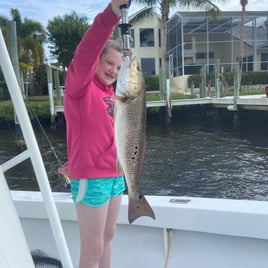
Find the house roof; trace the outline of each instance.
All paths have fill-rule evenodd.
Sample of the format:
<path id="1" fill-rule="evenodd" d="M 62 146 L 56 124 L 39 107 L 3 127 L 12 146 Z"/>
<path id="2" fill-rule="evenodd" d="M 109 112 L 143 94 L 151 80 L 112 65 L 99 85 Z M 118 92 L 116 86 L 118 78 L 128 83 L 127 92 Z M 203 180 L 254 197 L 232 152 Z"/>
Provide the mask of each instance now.
<path id="1" fill-rule="evenodd" d="M 213 33 L 224 33 L 230 31 L 231 28 L 240 25 L 241 17 L 241 12 L 236 11 L 222 12 L 219 16 L 216 21 L 212 21 L 208 16 L 206 12 L 189 12 L 191 11 L 179 12 L 179 11 L 175 13 L 168 22 L 168 26 L 169 32 L 174 26 L 181 27 L 179 22 L 183 21 L 183 28 L 184 34 L 205 33 L 208 29 L 208 32 Z M 245 25 L 249 24 L 255 19 L 263 18 L 262 25 L 264 25 L 264 21 L 267 20 L 267 11 L 247 11 L 245 18 Z"/>
<path id="2" fill-rule="evenodd" d="M 253 28 L 254 27 L 248 26 L 244 26 L 244 43 L 250 47 L 254 44 L 253 40 L 257 41 L 255 43 L 255 45 L 259 48 L 264 48 L 268 47 L 267 37 L 268 33 L 267 29 L 266 29 L 262 27 L 256 27 L 255 30 L 256 30 L 254 35 Z M 239 39 L 240 37 L 240 25 L 233 28 L 232 31 L 228 31 L 228 33 L 233 35 L 234 38 Z M 255 36 L 254 38 L 252 37 Z"/>
<path id="3" fill-rule="evenodd" d="M 237 11 L 221 12 L 216 21 L 212 21 L 208 16 L 206 12 L 191 12 L 188 11 L 184 12 L 176 12 L 171 18 L 168 22 L 168 32 L 172 31 L 176 27 L 176 32 L 181 32 L 183 26 L 183 32 L 185 35 L 190 34 L 204 34 L 208 31 L 209 34 L 214 33 L 225 33 L 233 36 L 234 38 L 239 39 L 240 35 L 241 12 Z M 268 36 L 267 11 L 247 11 L 245 16 L 244 33 L 244 42 L 249 46 L 253 46 L 253 40 L 258 41 L 255 45 L 260 48 L 268 47 L 268 41 L 267 43 Z"/>
<path id="4" fill-rule="evenodd" d="M 129 20 L 130 22 L 135 21 L 138 16 L 138 18 L 142 17 L 149 19 L 150 19 L 150 17 L 141 15 L 145 13 L 149 10 L 151 10 L 153 17 L 155 17 L 160 20 L 161 20 L 161 16 L 156 12 L 154 8 L 148 7 L 146 7 L 144 8 L 140 10 L 139 10 L 130 16 L 129 15 Z"/>

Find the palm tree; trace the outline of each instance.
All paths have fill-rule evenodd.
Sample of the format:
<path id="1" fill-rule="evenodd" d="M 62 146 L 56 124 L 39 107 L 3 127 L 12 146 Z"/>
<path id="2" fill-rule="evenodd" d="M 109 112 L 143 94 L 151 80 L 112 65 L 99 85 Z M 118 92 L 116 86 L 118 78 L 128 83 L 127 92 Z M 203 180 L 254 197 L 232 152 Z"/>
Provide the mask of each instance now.
<path id="1" fill-rule="evenodd" d="M 34 92 L 33 76 L 34 70 L 39 68 L 40 66 L 44 64 L 44 50 L 42 46 L 46 38 L 45 31 L 41 23 L 26 18 L 22 20 L 20 13 L 17 9 L 10 9 L 11 16 L 11 20 L 16 22 L 16 27 L 18 47 L 19 61 L 21 71 L 24 77 L 27 75 L 30 83 L 30 91 Z M 4 17 L 0 17 L 0 25 L 5 36 L 6 30 L 6 25 L 8 18 Z"/>
<path id="2" fill-rule="evenodd" d="M 25 18 L 23 22 L 20 14 L 17 9 L 11 9 L 12 20 L 16 22 L 17 35 L 18 43 L 18 47 L 20 63 L 23 63 L 27 65 L 32 65 L 32 67 L 37 67 L 44 62 L 44 51 L 42 45 L 46 38 L 45 31 L 41 23 Z"/>
<path id="3" fill-rule="evenodd" d="M 166 53 L 167 49 L 167 24 L 169 17 L 171 8 L 176 8 L 180 6 L 183 7 L 192 7 L 196 8 L 205 9 L 210 17 L 215 19 L 219 14 L 220 10 L 216 4 L 209 0 L 132 0 L 132 1 L 150 8 L 145 9 L 141 15 L 135 19 L 137 21 L 147 16 L 152 16 L 153 12 L 153 7 L 159 6 L 161 16 L 163 33 L 161 36 L 162 39 L 161 42 L 163 45 L 162 66 L 162 80 L 163 82 L 161 86 L 163 92 L 166 92 L 166 83 L 165 83 L 167 76 L 166 72 L 167 64 L 167 57 Z M 222 0 L 223 3 L 226 0 Z"/>

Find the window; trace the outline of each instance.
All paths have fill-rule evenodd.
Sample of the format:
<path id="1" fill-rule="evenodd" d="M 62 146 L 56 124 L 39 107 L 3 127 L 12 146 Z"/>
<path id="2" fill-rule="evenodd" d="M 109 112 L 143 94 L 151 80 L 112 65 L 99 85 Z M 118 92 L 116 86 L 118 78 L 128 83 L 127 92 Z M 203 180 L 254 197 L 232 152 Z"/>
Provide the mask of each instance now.
<path id="1" fill-rule="evenodd" d="M 244 57 L 243 60 L 243 65 L 242 70 L 244 71 L 248 71 L 246 72 L 251 71 L 253 71 L 253 56 L 246 56 L 248 57 Z"/>
<path id="2" fill-rule="evenodd" d="M 156 73 L 155 70 L 155 58 L 141 58 L 141 63 L 142 69 L 144 74 L 149 75 L 154 75 Z"/>
<path id="3" fill-rule="evenodd" d="M 193 49 L 192 44 L 192 42 L 185 42 L 184 45 L 184 49 L 187 50 L 192 50 Z"/>
<path id="4" fill-rule="evenodd" d="M 261 53 L 261 70 L 268 70 L 268 54 L 266 53 Z"/>
<path id="5" fill-rule="evenodd" d="M 199 52 L 197 53 L 196 54 L 196 59 L 206 59 L 207 57 L 207 53 L 205 52 Z M 212 58 L 214 58 L 214 52 L 209 52 L 208 57 L 209 55 L 210 60 Z"/>
<path id="6" fill-rule="evenodd" d="M 154 29 L 152 28 L 141 28 L 140 31 L 140 47 L 154 47 Z"/>

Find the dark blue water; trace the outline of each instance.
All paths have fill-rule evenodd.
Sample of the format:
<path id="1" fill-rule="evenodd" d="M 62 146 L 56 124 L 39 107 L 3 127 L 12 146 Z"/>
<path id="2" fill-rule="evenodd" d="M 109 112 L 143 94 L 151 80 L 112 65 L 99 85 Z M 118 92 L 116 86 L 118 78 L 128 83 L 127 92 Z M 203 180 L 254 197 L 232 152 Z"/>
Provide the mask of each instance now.
<path id="1" fill-rule="evenodd" d="M 142 191 L 146 194 L 155 195 L 167 195 L 224 198 L 264 200 L 268 200 L 268 124 L 266 119 L 268 113 L 263 115 L 253 112 L 242 113 L 237 119 L 232 113 L 220 115 L 207 111 L 202 114 L 199 112 L 179 111 L 175 111 L 170 123 L 165 123 L 157 116 L 150 117 L 147 124 L 147 147 L 145 159 L 143 176 L 140 183 Z M 57 169 L 61 163 L 66 162 L 65 125 L 58 125 L 56 131 L 51 130 L 49 126 L 45 127 L 45 132 L 51 144 L 50 145 L 41 130 L 37 127 L 35 131 L 53 191 L 68 191 L 62 177 L 57 174 Z M 6 173 L 10 189 L 17 190 L 39 190 L 30 162 L 26 161 Z M 14 144 L 15 135 L 10 128 L 0 129 L 0 164 L 14 155 L 18 152 Z"/>

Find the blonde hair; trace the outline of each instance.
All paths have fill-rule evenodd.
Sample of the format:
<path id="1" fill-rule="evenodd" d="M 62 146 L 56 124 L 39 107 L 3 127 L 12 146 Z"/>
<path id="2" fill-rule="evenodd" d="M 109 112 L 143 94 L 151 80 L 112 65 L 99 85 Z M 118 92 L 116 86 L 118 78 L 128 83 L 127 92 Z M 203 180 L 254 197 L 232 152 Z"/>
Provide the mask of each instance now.
<path id="1" fill-rule="evenodd" d="M 120 43 L 115 40 L 110 39 L 110 40 L 107 41 L 105 46 L 100 56 L 101 57 L 106 54 L 108 54 L 106 53 L 110 50 L 108 49 L 112 49 L 122 54 L 123 53 L 122 48 L 120 44 Z"/>

